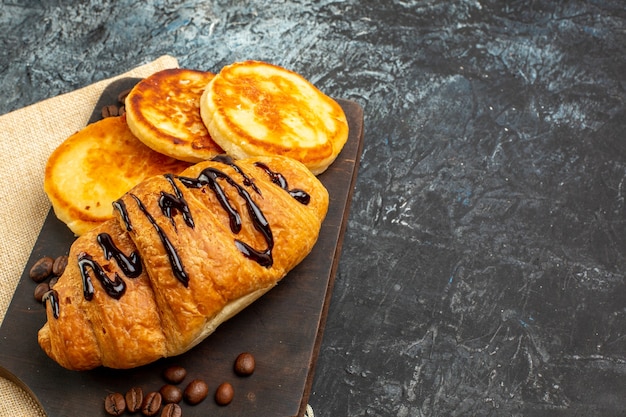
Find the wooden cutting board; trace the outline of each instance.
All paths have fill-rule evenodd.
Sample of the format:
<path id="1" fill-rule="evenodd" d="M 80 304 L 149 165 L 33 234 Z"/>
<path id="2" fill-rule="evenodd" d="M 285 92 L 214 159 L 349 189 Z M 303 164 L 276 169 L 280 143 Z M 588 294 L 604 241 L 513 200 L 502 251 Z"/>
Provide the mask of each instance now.
<path id="1" fill-rule="evenodd" d="M 281 281 L 279 285 L 239 314 L 219 327 L 216 332 L 195 348 L 183 355 L 131 370 L 98 369 L 86 372 L 67 371 L 46 356 L 37 344 L 37 332 L 46 321 L 44 308 L 32 298 L 35 285 L 28 275 L 29 268 L 41 257 L 67 254 L 75 236 L 50 211 L 29 259 L 0 329 L 0 375 L 15 382 L 34 397 L 49 417 L 86 416 L 106 416 L 103 405 L 105 396 L 112 392 L 125 392 L 133 386 L 141 386 L 145 392 L 156 391 L 164 384 L 161 373 L 169 365 L 176 364 L 187 368 L 188 375 L 181 388 L 193 378 L 202 378 L 209 384 L 209 397 L 197 406 L 182 404 L 183 416 L 249 416 L 278 417 L 303 415 L 311 388 L 314 367 L 318 354 L 359 163 L 363 139 L 363 110 L 356 102 L 337 100 L 347 114 L 350 130 L 348 142 L 333 165 L 319 177 L 330 193 L 330 206 L 317 243 L 310 255 Z M 106 89 L 94 111 L 91 121 L 99 120 L 102 106 L 117 103 L 117 95 L 137 83 L 139 79 L 123 79 L 113 83 Z M 237 377 L 232 369 L 236 356 L 245 350 L 254 354 L 258 366 L 251 377 Z M 218 384 L 228 381 L 234 386 L 235 394 L 233 402 L 227 406 L 218 406 L 212 398 Z"/>

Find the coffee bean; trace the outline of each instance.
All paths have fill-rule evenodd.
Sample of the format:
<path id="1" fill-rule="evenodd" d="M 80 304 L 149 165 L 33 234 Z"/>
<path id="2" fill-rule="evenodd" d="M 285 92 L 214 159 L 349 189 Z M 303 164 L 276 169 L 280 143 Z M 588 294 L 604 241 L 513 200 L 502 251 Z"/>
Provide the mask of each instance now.
<path id="1" fill-rule="evenodd" d="M 126 408 L 125 400 L 123 395 L 119 393 L 112 393 L 107 395 L 105 399 L 105 410 L 109 415 L 117 416 L 121 415 L 125 412 Z"/>
<path id="2" fill-rule="evenodd" d="M 255 368 L 255 360 L 253 355 L 247 352 L 243 352 L 236 359 L 234 366 L 234 370 L 237 375 L 244 376 L 249 376 L 254 372 Z"/>
<path id="3" fill-rule="evenodd" d="M 206 383 L 202 380 L 198 379 L 194 379 L 189 383 L 185 389 L 183 394 L 186 402 L 192 405 L 196 405 L 204 400 L 208 394 L 208 387 Z"/>
<path id="4" fill-rule="evenodd" d="M 187 374 L 186 369 L 180 366 L 171 366 L 166 368 L 163 375 L 166 381 L 172 384 L 178 384 L 183 381 Z"/>
<path id="5" fill-rule="evenodd" d="M 142 407 L 143 401 L 143 391 L 141 387 L 133 387 L 126 393 L 125 398 L 128 411 L 132 413 L 140 411 Z"/>
<path id="6" fill-rule="evenodd" d="M 34 281 L 38 283 L 42 282 L 51 275 L 54 261 L 51 257 L 42 257 L 32 266 L 29 272 L 30 278 Z"/>
<path id="7" fill-rule="evenodd" d="M 38 302 L 42 302 L 42 301 L 44 294 L 50 290 L 49 284 L 45 282 L 42 282 L 37 285 L 34 291 L 34 297 Z"/>
<path id="8" fill-rule="evenodd" d="M 67 265 L 68 261 L 68 256 L 64 255 L 63 255 L 56 258 L 55 259 L 53 263 L 52 272 L 54 275 L 58 277 L 62 275 Z"/>
<path id="9" fill-rule="evenodd" d="M 160 392 L 164 403 L 178 403 L 183 399 L 183 394 L 181 389 L 171 384 L 167 384 L 162 386 L 159 392 Z"/>
<path id="10" fill-rule="evenodd" d="M 114 105 L 107 105 L 102 108 L 101 113 L 102 117 L 105 118 L 111 117 L 115 117 L 119 115 L 118 107 Z"/>
<path id="11" fill-rule="evenodd" d="M 161 417 L 181 417 L 182 415 L 182 410 L 180 406 L 178 404 L 174 403 L 168 403 L 163 409 L 161 415 Z"/>
<path id="12" fill-rule="evenodd" d="M 126 96 L 130 93 L 131 89 L 128 89 L 121 91 L 118 95 L 117 99 L 119 103 L 124 104 L 125 102 Z"/>
<path id="13" fill-rule="evenodd" d="M 153 416 L 157 415 L 161 407 L 162 402 L 162 398 L 160 392 L 149 392 L 144 398 L 141 410 L 142 414 L 146 416 Z"/>
<path id="14" fill-rule="evenodd" d="M 53 277 L 49 280 L 48 284 L 51 289 L 55 286 L 58 281 L 58 277 Z"/>
<path id="15" fill-rule="evenodd" d="M 224 406 L 229 404 L 233 400 L 234 396 L 234 390 L 232 385 L 227 382 L 223 382 L 225 383 L 220 384 L 217 389 L 215 395 L 215 400 L 218 405 Z"/>

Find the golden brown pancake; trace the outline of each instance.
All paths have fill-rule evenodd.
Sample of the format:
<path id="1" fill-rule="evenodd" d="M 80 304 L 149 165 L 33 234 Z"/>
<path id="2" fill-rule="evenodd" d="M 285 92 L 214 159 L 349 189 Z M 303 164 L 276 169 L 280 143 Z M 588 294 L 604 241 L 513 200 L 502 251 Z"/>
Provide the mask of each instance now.
<path id="1" fill-rule="evenodd" d="M 130 92 L 125 100 L 125 109 L 129 126 L 134 135 L 145 144 L 156 151 L 174 158 L 190 162 L 197 162 L 210 159 L 216 155 L 223 153 L 222 149 L 213 141 L 200 116 L 199 103 L 202 93 L 214 74 L 207 72 L 179 68 L 160 71 L 139 82 Z"/>
<path id="2" fill-rule="evenodd" d="M 96 226 L 113 217 L 112 203 L 134 186 L 146 178 L 163 173 L 179 173 L 189 166 L 189 163 L 174 159 L 153 151 L 142 143 L 130 132 L 124 116 L 107 118 L 87 126 L 64 141 L 50 156 L 45 169 L 44 188 L 51 202 L 56 216 L 62 221 L 77 235 L 81 235 Z"/>
<path id="3" fill-rule="evenodd" d="M 290 157 L 303 163 L 315 174 L 322 173 L 335 159 L 348 139 L 348 125 L 344 112 L 337 102 L 324 94 L 300 75 L 286 69 L 263 62 L 245 61 L 226 66 L 210 81 L 203 94 L 200 103 L 201 116 L 213 140 L 232 157 L 239 159 L 255 156 L 276 154 Z"/>

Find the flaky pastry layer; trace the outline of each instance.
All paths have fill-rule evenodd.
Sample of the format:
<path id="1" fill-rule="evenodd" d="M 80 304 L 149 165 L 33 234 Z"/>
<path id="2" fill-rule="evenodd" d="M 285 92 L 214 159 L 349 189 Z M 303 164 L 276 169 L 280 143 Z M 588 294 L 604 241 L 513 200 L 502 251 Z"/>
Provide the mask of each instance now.
<path id="1" fill-rule="evenodd" d="M 115 218 L 77 239 L 71 247 L 67 269 L 46 297 L 47 322 L 39 332 L 39 342 L 44 351 L 62 366 L 69 369 L 84 370 L 102 366 L 114 368 L 132 368 L 162 358 L 181 354 L 202 341 L 221 324 L 268 291 L 309 254 L 316 241 L 328 207 L 328 193 L 319 180 L 301 163 L 287 157 L 270 156 L 234 161 L 227 156 L 193 165 L 179 175 L 158 175 L 145 180 L 115 202 Z"/>

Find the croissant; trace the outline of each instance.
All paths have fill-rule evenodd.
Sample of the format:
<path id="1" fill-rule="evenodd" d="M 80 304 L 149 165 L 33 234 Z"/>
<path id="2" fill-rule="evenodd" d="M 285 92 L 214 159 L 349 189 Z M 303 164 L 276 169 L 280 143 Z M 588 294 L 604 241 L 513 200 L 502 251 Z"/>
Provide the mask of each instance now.
<path id="1" fill-rule="evenodd" d="M 143 181 L 114 203 L 114 217 L 77 239 L 70 248 L 68 265 L 56 284 L 45 296 L 47 321 L 38 333 L 39 344 L 48 356 L 67 369 L 86 370 L 101 366 L 122 369 L 140 366 L 162 358 L 184 353 L 202 341 L 222 323 L 240 311 L 273 287 L 310 252 L 316 241 L 328 207 L 328 193 L 320 181 L 300 162 L 281 156 L 259 157 L 235 161 L 224 155 L 192 166 L 178 175 L 159 175 Z"/>

